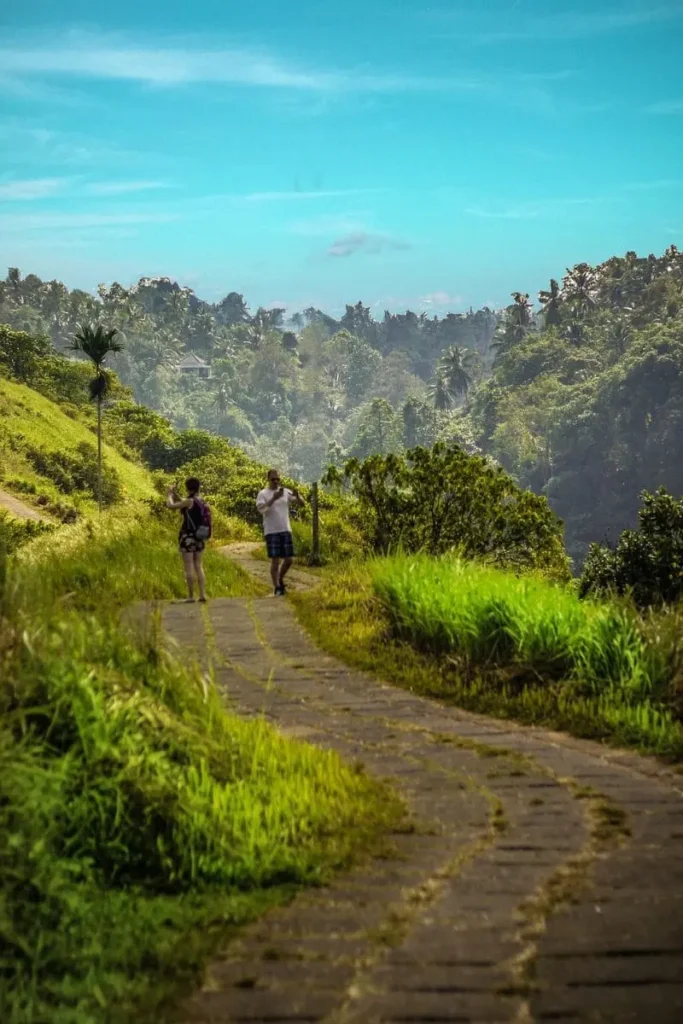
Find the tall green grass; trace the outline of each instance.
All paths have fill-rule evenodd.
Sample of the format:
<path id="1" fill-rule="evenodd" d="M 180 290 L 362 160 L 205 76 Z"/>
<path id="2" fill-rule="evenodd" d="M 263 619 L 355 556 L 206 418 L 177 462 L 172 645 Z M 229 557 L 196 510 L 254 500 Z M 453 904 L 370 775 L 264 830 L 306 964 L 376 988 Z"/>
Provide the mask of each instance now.
<path id="1" fill-rule="evenodd" d="M 558 709 L 579 718 L 591 718 L 625 736 L 637 737 L 663 747 L 683 743 L 683 735 L 667 704 L 671 693 L 672 671 L 671 646 L 648 641 L 640 619 L 626 603 L 581 601 L 572 589 L 529 576 L 520 577 L 456 558 L 396 557 L 375 562 L 372 569 L 373 588 L 385 608 L 393 636 L 424 652 L 448 659 L 476 687 L 487 674 L 502 690 L 515 691 L 517 703 L 534 703 L 533 689 L 551 690 Z"/>
<path id="2" fill-rule="evenodd" d="M 21 548 L 14 559 L 11 585 L 16 589 L 15 603 L 25 606 L 34 614 L 39 607 L 48 608 L 57 600 L 80 609 L 104 613 L 141 600 L 177 599 L 187 596 L 182 563 L 177 547 L 177 522 L 170 516 L 162 521 L 137 509 L 132 513 L 126 510 L 115 510 L 104 514 L 99 521 L 80 521 L 48 535 L 38 537 Z M 244 596 L 257 593 L 257 585 L 238 567 L 209 545 L 205 551 L 204 562 L 208 596 Z"/>
<path id="3" fill-rule="evenodd" d="M 202 963 L 231 929 L 304 884 L 317 884 L 367 846 L 401 812 L 390 794 L 333 754 L 280 736 L 263 721 L 242 721 L 224 709 L 208 675 L 168 652 L 155 626 L 143 635 L 128 633 L 118 621 L 122 607 L 139 599 L 183 594 L 182 572 L 173 531 L 154 520 L 125 520 L 111 516 L 95 527 L 81 523 L 30 543 L 9 561 L 5 583 L 0 565 L 0 1020 L 5 1024 L 108 1024 L 162 1019 L 167 1000 L 196 980 Z M 219 555 L 208 558 L 209 589 L 234 595 L 248 593 L 253 584 Z"/>
<path id="4" fill-rule="evenodd" d="M 666 683 L 666 668 L 648 648 L 634 614 L 624 605 L 579 600 L 573 590 L 528 576 L 519 576 L 453 558 L 438 560 L 417 557 L 388 559 L 375 564 L 373 579 L 375 591 L 387 607 L 395 633 L 423 650 L 456 656 L 465 667 L 516 666 L 548 679 L 572 678 L 582 683 L 589 692 L 599 693 L 610 687 L 636 698 L 649 697 Z"/>
<path id="5" fill-rule="evenodd" d="M 323 649 L 353 665 L 414 692 L 477 712 L 628 746 L 678 761 L 683 759 L 683 608 L 640 618 L 625 604 L 583 604 L 572 590 L 455 561 L 398 557 L 338 566 L 315 591 L 293 595 L 299 619 Z"/>

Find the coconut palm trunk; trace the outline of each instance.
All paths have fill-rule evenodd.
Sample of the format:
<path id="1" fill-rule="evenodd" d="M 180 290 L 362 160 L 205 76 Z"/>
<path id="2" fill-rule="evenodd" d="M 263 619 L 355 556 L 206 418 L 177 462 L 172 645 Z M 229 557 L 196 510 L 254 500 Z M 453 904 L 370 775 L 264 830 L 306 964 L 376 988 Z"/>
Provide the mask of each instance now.
<path id="1" fill-rule="evenodd" d="M 101 515 L 102 509 L 102 472 L 103 468 L 102 457 L 102 396 L 100 395 L 97 400 L 97 446 L 98 468 L 98 510 Z"/>

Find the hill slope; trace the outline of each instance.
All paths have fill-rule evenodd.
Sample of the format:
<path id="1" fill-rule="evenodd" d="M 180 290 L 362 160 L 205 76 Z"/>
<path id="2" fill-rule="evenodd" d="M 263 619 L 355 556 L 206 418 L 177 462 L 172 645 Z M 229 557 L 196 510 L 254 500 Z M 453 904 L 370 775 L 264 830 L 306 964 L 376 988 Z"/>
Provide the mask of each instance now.
<path id="1" fill-rule="evenodd" d="M 87 413 L 74 406 L 61 406 L 26 386 L 0 377 L 0 482 L 4 490 L 42 512 L 46 511 L 58 520 L 69 521 L 82 514 L 87 515 L 95 511 L 96 453 L 96 436 L 89 423 Z M 110 503 L 154 497 L 157 493 L 150 472 L 105 442 L 103 447 L 105 468 L 105 487 Z"/>

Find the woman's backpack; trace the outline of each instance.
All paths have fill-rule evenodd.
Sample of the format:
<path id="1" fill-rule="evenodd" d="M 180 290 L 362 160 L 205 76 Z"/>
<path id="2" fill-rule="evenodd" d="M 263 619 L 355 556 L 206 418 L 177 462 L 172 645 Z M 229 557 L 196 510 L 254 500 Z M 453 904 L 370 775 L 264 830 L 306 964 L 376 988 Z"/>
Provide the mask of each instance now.
<path id="1" fill-rule="evenodd" d="M 208 504 L 200 498 L 193 498 L 193 504 L 190 508 L 185 510 L 185 519 L 188 530 L 187 532 L 193 535 L 199 540 L 206 540 L 210 538 L 212 534 L 212 523 L 211 510 Z"/>

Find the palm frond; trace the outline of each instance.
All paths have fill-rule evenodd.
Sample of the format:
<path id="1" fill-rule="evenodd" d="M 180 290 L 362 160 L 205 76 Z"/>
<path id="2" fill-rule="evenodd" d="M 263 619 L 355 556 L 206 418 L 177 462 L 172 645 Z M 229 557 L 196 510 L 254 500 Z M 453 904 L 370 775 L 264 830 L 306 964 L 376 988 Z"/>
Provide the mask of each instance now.
<path id="1" fill-rule="evenodd" d="M 115 329 L 106 329 L 99 324 L 96 328 L 88 325 L 81 327 L 74 337 L 70 349 L 80 351 L 92 361 L 98 370 L 102 367 L 103 362 L 109 354 L 122 351 L 123 345 L 115 339 L 115 335 L 119 332 Z"/>

